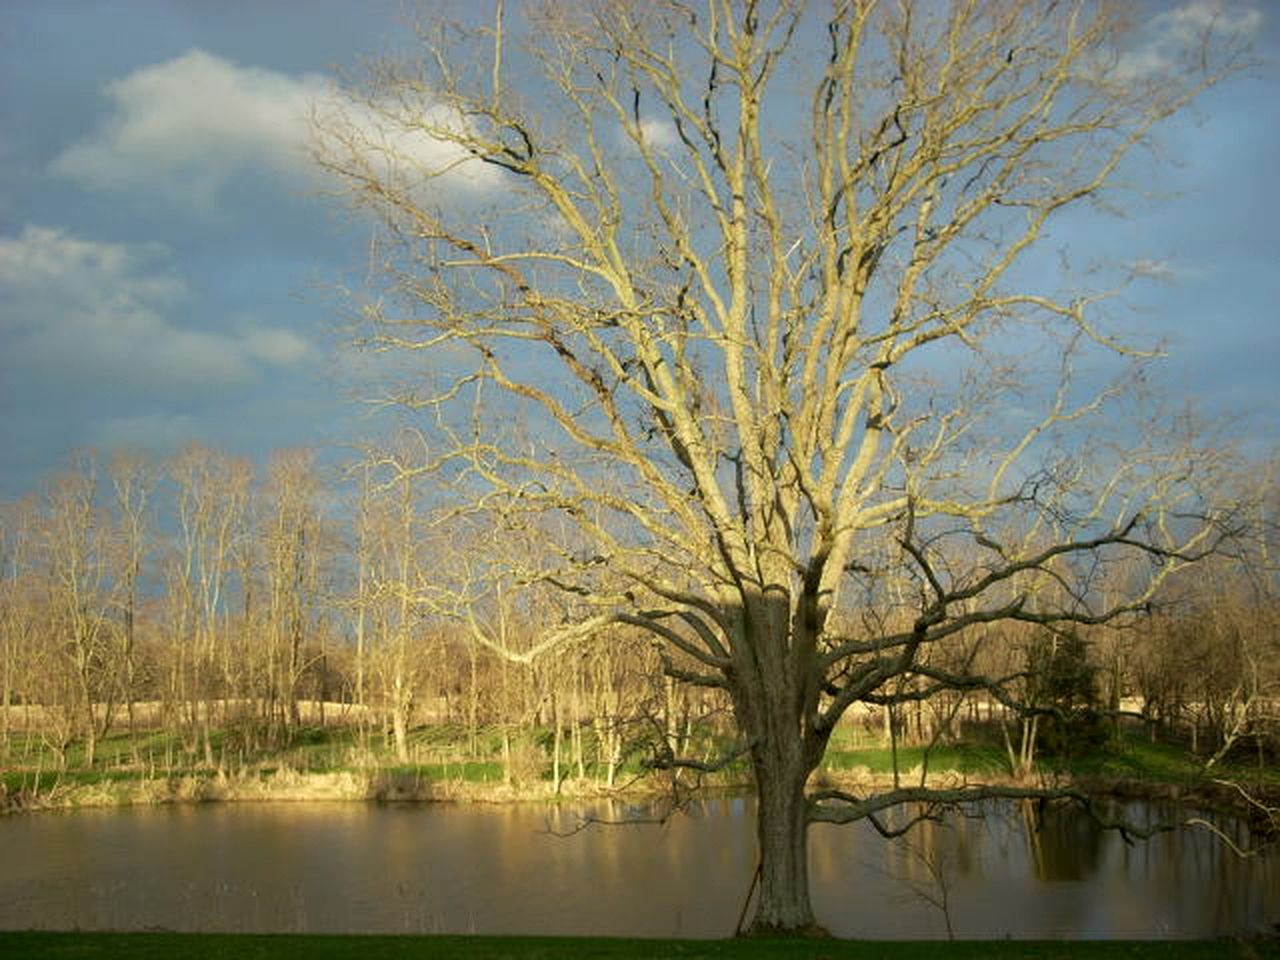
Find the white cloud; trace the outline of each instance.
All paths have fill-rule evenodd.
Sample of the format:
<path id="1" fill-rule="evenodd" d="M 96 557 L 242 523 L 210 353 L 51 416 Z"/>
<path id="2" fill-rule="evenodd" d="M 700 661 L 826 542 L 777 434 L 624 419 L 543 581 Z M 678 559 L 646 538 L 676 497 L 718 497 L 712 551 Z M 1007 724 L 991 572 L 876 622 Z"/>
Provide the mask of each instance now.
<path id="1" fill-rule="evenodd" d="M 1108 71 L 1108 78 L 1118 83 L 1125 84 L 1162 73 L 1172 67 L 1172 61 L 1154 45 L 1147 45 L 1137 49 L 1124 52 L 1115 62 L 1115 66 Z"/>
<path id="2" fill-rule="evenodd" d="M 1134 279 L 1145 279 L 1163 282 L 1178 279 L 1179 272 L 1171 260 L 1166 259 L 1142 258 L 1128 263 L 1130 277 Z"/>
<path id="3" fill-rule="evenodd" d="M 457 147 L 431 135 L 431 129 L 457 129 L 459 121 L 437 106 L 401 119 L 387 119 L 366 106 L 346 100 L 326 79 L 314 74 L 295 76 L 267 69 L 243 66 L 198 49 L 175 59 L 134 71 L 104 88 L 111 110 L 95 133 L 63 150 L 52 162 L 51 171 L 94 190 L 147 190 L 185 206 L 209 210 L 228 181 L 264 170 L 309 190 L 319 174 L 310 157 L 312 114 L 345 118 L 365 141 L 397 168 L 422 172 L 449 169 L 450 187 L 486 190 L 501 180 L 497 170 L 471 160 Z"/>
<path id="4" fill-rule="evenodd" d="M 645 117 L 640 120 L 639 125 L 640 135 L 651 150 L 659 154 L 666 153 L 679 142 L 679 135 L 674 124 L 669 120 L 659 117 Z M 639 153 L 638 149 L 628 129 L 619 124 L 616 130 L 617 142 L 630 154 Z"/>
<path id="5" fill-rule="evenodd" d="M 1141 44 L 1121 55 L 1111 73 L 1112 79 L 1121 83 L 1147 79 L 1178 67 L 1180 53 L 1193 49 L 1202 42 L 1213 40 L 1246 44 L 1258 35 L 1263 23 L 1263 13 L 1252 4 L 1225 0 L 1189 0 L 1153 17 L 1142 32 L 1144 39 Z"/>
<path id="6" fill-rule="evenodd" d="M 305 166 L 306 121 L 313 102 L 327 92 L 324 80 L 314 75 L 294 77 L 268 70 L 241 66 L 197 49 L 165 63 L 140 69 L 107 85 L 104 92 L 111 105 L 109 116 L 91 137 L 69 147 L 53 161 L 53 171 L 95 189 L 126 189 L 161 184 L 198 205 L 208 205 L 224 182 L 253 166 L 266 166 L 286 175 Z"/>
<path id="7" fill-rule="evenodd" d="M 258 359 L 275 366 L 292 366 L 308 358 L 313 353 L 310 344 L 300 336 L 288 329 L 255 327 L 244 330 L 241 334 L 241 341 L 247 353 Z"/>
<path id="8" fill-rule="evenodd" d="M 1208 34 L 1231 37 L 1251 38 L 1257 34 L 1262 25 L 1263 16 L 1260 10 L 1249 5 L 1242 5 L 1224 0 L 1192 0 L 1153 18 L 1153 26 L 1159 30 L 1164 30 L 1184 42 L 1192 42 Z"/>
<path id="9" fill-rule="evenodd" d="M 678 134 L 673 123 L 667 120 L 656 118 L 647 118 L 640 121 L 640 130 L 644 139 L 650 146 L 659 150 L 667 149 L 675 145 L 678 141 Z"/>
<path id="10" fill-rule="evenodd" d="M 0 237 L 0 294 L 7 306 L 0 316 L 0 330 L 7 347 L 0 369 L 46 379 L 53 384 L 72 378 L 95 387 L 145 389 L 223 388 L 254 380 L 259 362 L 281 367 L 297 363 L 309 354 L 308 344 L 292 331 L 260 326 L 227 333 L 184 328 L 173 319 L 191 299 L 186 283 L 163 267 L 163 246 L 104 243 L 79 238 L 59 229 L 29 225 L 16 237 Z"/>
<path id="11" fill-rule="evenodd" d="M 331 128 L 320 140 L 333 143 L 332 129 L 338 130 L 340 136 L 349 133 L 363 155 L 363 159 L 382 177 L 416 189 L 441 177 L 449 188 L 480 194 L 502 188 L 505 176 L 498 167 L 475 160 L 468 151 L 450 138 L 466 128 L 466 121 L 457 111 L 442 105 L 423 106 L 415 102 L 374 106 L 333 96 L 320 106 L 321 123 Z"/>

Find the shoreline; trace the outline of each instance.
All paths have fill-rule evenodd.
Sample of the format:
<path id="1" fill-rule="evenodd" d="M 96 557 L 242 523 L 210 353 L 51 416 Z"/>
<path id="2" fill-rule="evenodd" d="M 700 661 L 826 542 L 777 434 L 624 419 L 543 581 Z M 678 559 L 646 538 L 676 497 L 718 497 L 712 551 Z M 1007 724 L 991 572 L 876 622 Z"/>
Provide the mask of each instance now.
<path id="1" fill-rule="evenodd" d="M 457 778 L 435 779 L 420 774 L 381 770 L 326 772 L 304 772 L 285 768 L 267 772 L 192 772 L 163 777 L 120 778 L 93 783 L 62 783 L 45 790 L 6 790 L 0 782 L 0 816 L 83 809 L 230 803 L 459 803 L 463 804 L 570 803 L 596 800 L 657 801 L 671 796 L 670 786 L 642 776 L 611 789 L 593 780 L 563 779 L 559 791 L 549 782 L 515 784 Z M 1280 789 L 1272 787 L 1244 790 L 1227 781 L 1180 782 L 1135 778 L 1083 776 L 1054 779 L 1057 786 L 1076 786 L 1100 798 L 1177 803 L 1201 810 L 1227 814 L 1246 820 L 1252 829 L 1276 830 L 1276 825 L 1263 815 L 1262 803 L 1274 808 L 1280 801 Z M 822 785 L 866 793 L 893 788 L 893 777 L 864 770 L 815 773 Z M 978 779 L 956 771 L 938 770 L 928 776 L 928 786 L 952 788 L 968 784 L 1015 785 L 1019 782 L 1005 775 Z M 702 797 L 751 796 L 752 786 L 748 779 L 701 784 L 693 790 Z M 919 783 L 918 777 L 903 776 L 902 783 Z"/>

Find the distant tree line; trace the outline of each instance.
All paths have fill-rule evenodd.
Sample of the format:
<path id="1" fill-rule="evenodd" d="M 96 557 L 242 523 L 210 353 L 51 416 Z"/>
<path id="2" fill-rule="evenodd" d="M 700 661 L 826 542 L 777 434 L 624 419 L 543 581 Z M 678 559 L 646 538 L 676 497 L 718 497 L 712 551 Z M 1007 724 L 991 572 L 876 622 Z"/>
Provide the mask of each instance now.
<path id="1" fill-rule="evenodd" d="M 227 750 L 253 753 L 287 746 L 309 725 L 348 724 L 397 762 L 412 762 L 411 733 L 422 725 L 451 723 L 472 757 L 500 755 L 505 776 L 593 777 L 612 787 L 628 762 L 667 755 L 715 755 L 715 736 L 729 729 L 723 692 L 678 684 L 679 668 L 639 634 L 616 624 L 534 657 L 538 635 L 576 615 L 560 591 L 510 591 L 479 563 L 481 539 L 497 535 L 468 514 L 464 524 L 422 495 L 404 461 L 385 456 L 344 472 L 322 470 L 308 450 L 281 451 L 260 471 L 243 459 L 194 445 L 168 460 L 84 454 L 25 499 L 0 505 L 0 760 L 10 761 L 39 745 L 65 762 L 73 745 L 83 766 L 106 764 L 97 747 L 110 734 L 124 734 L 133 762 L 157 729 L 179 741 L 185 763 L 217 768 L 228 763 Z M 1280 730 L 1280 611 L 1268 495 L 1252 497 L 1257 518 L 1232 548 L 1170 583 L 1145 615 L 1122 624 L 1054 630 L 1032 624 L 974 626 L 930 653 L 939 670 L 965 666 L 1018 687 L 1017 710 L 982 691 L 929 694 L 923 673 L 886 699 L 880 713 L 849 718 L 894 746 L 955 741 L 975 722 L 1000 735 L 1013 775 L 1029 775 L 1038 754 L 1076 754 L 1103 745 L 1126 722 L 1144 724 L 1151 737 L 1177 738 L 1211 768 L 1229 757 L 1271 762 Z M 505 545 L 513 553 L 543 549 L 534 529 L 525 542 Z M 476 640 L 480 635 L 502 638 L 503 657 Z M 862 614 L 855 602 L 842 615 L 855 623 Z M 874 588 L 890 594 L 904 585 L 884 581 Z M 1254 485 L 1273 490 L 1269 469 Z M 1096 590 L 1123 588 L 1100 580 Z"/>
<path id="2" fill-rule="evenodd" d="M 306 725 L 351 724 L 402 763 L 412 760 L 409 731 L 424 723 L 452 722 L 463 731 L 471 754 L 480 756 L 479 731 L 498 741 L 508 777 L 548 767 L 557 780 L 591 770 L 612 785 L 627 751 L 659 729 L 692 729 L 693 695 L 657 678 L 653 650 L 616 629 L 526 665 L 486 655 L 458 625 L 428 611 L 423 602 L 442 564 L 466 566 L 466 547 L 435 532 L 406 480 L 389 482 L 376 463 L 356 471 L 356 478 L 324 474 L 309 451 L 281 451 L 260 472 L 246 460 L 194 445 L 167 461 L 83 454 L 29 497 L 0 506 L 0 761 L 43 747 L 65 763 L 72 746 L 84 767 L 120 759 L 100 757 L 97 745 L 109 735 L 125 733 L 134 762 L 153 731 L 167 731 L 181 743 L 184 765 L 224 766 L 228 749 L 250 754 L 287 746 Z M 500 598 L 486 610 L 513 650 L 530 643 L 537 617 L 556 612 L 514 608 Z"/>

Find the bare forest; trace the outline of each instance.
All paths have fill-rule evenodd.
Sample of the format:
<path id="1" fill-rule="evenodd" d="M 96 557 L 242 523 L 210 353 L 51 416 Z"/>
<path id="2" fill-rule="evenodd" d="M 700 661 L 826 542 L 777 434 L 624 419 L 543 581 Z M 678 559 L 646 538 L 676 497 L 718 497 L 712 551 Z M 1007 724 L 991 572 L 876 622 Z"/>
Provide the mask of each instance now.
<path id="1" fill-rule="evenodd" d="M 347 730 L 343 749 L 324 762 L 344 767 L 449 761 L 489 761 L 502 782 L 588 780 L 612 788 L 625 765 L 634 777 L 641 744 L 693 737 L 693 724 L 724 706 L 656 678 L 655 651 L 625 630 L 603 630 L 570 649 L 527 664 L 509 664 L 474 644 L 466 630 L 420 603 L 442 565 L 466 567 L 467 546 L 441 535 L 411 485 L 373 464 L 326 479 L 307 451 L 283 451 L 260 472 L 246 461 L 197 446 L 166 462 L 119 456 L 106 465 L 89 453 L 31 497 L 3 507 L 3 665 L 0 669 L 0 753 L 8 770 L 116 769 L 162 775 L 189 769 L 228 773 L 279 755 L 318 727 Z M 555 612 L 498 602 L 478 613 L 516 650 L 529 646 Z M 424 726 L 446 728 L 437 750 L 420 736 Z"/>
<path id="2" fill-rule="evenodd" d="M 425 777 L 471 779 L 541 797 L 564 789 L 685 791 L 707 782 L 741 785 L 751 775 L 745 764 L 728 765 L 718 780 L 697 769 L 658 770 L 675 756 L 699 758 L 707 768 L 734 740 L 731 705 L 724 693 L 681 685 L 669 674 L 681 667 L 633 626 L 601 627 L 565 646 L 526 659 L 498 654 L 476 641 L 471 628 L 482 624 L 512 653 L 529 652 L 567 616 L 553 591 L 538 604 L 496 593 L 470 611 L 471 624 L 441 615 L 432 591 L 442 565 L 467 570 L 476 539 L 496 531 L 450 527 L 441 506 L 423 502 L 395 459 L 343 471 L 321 470 L 308 451 L 283 451 L 263 469 L 214 450 L 193 446 L 170 460 L 84 455 L 35 494 L 0 510 L 0 752 L 11 799 L 60 775 L 94 771 L 127 777 L 224 776 L 294 765 L 300 770 L 419 770 Z M 1008 698 L 975 688 L 926 698 L 928 675 L 900 681 L 893 700 L 849 714 L 819 775 L 838 779 L 850 765 L 891 758 L 883 773 L 901 784 L 955 764 L 957 745 L 985 745 L 989 775 L 1029 784 L 1063 758 L 1084 757 L 1134 739 L 1171 746 L 1207 773 L 1272 768 L 1280 729 L 1280 652 L 1277 648 L 1277 583 L 1267 505 L 1256 496 L 1273 488 L 1270 468 L 1241 479 L 1240 500 L 1257 504 L 1255 536 L 1166 586 L 1129 622 L 1064 630 L 1034 625 L 975 625 L 938 648 L 937 664 L 961 662 L 1011 680 Z"/>

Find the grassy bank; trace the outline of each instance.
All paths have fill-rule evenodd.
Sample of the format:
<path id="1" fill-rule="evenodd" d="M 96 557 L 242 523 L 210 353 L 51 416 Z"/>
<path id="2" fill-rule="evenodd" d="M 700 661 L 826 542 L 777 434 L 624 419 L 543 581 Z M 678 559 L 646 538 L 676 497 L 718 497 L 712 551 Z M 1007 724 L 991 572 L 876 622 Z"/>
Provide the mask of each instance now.
<path id="1" fill-rule="evenodd" d="M 1136 734 L 1080 757 L 1041 757 L 1036 764 L 1036 773 L 1057 781 L 1074 781 L 1106 789 L 1113 787 L 1122 792 L 1140 792 L 1144 784 L 1155 793 L 1177 795 L 1215 794 L 1214 784 L 1223 779 L 1247 785 L 1260 796 L 1280 796 L 1280 769 L 1228 763 L 1206 769 L 1202 760 L 1175 744 L 1155 742 Z M 922 771 L 938 779 L 956 778 L 997 782 L 1008 778 L 1009 768 L 1002 748 L 980 740 L 926 747 L 902 746 L 895 752 L 882 746 L 834 747 L 829 750 L 822 769 L 834 778 L 860 776 L 875 783 L 892 779 L 895 762 L 903 783 L 919 782 Z"/>
<path id="2" fill-rule="evenodd" d="M 537 734 L 504 745 L 498 728 L 482 728 L 474 734 L 457 724 L 436 724 L 417 728 L 410 738 L 408 758 L 397 757 L 386 743 L 350 725 L 332 724 L 296 728 L 283 745 L 251 744 L 237 728 L 215 731 L 208 751 L 193 752 L 164 730 L 114 735 L 100 742 L 97 761 L 89 767 L 75 746 L 58 756 L 37 738 L 12 740 L 0 766 L 0 811 L 217 801 L 312 800 L 499 802 L 597 796 L 620 791 L 632 796 L 663 791 L 664 782 L 643 776 L 636 756 L 618 770 L 611 788 L 599 766 L 563 764 L 556 770 Z M 1098 790 L 1133 796 L 1166 796 L 1204 802 L 1231 802 L 1233 792 L 1214 783 L 1218 777 L 1248 784 L 1257 797 L 1280 797 L 1280 771 L 1253 766 L 1204 768 L 1201 761 L 1180 747 L 1132 734 L 1101 750 L 1074 758 L 1042 758 L 1037 769 L 1058 781 L 1083 782 Z M 860 791 L 892 785 L 895 768 L 902 783 L 919 783 L 923 773 L 934 783 L 1009 780 L 1004 748 L 977 730 L 968 741 L 924 747 L 904 745 L 893 751 L 857 730 L 838 730 L 816 778 Z M 745 789 L 749 784 L 747 769 L 739 763 L 703 784 L 724 789 Z"/>
<path id="3" fill-rule="evenodd" d="M 1280 957 L 1278 942 L 1193 941 L 1123 942 L 1089 941 L 898 942 L 775 940 L 709 941 L 539 937 L 425 937 L 278 935 L 185 935 L 166 933 L 117 934 L 119 933 L 0 933 L 0 956 L 19 958 L 58 958 L 62 960 L 171 960 L 260 960 L 295 957 L 310 960 L 403 960 L 425 957 L 454 957 L 469 960 L 557 960 L 564 957 L 635 958 L 684 958 L 688 960 L 775 958 L 792 958 L 878 960 L 1020 960 L 1024 958 L 1102 960 L 1212 960 Z"/>
<path id="4" fill-rule="evenodd" d="M 208 749 L 192 749 L 167 730 L 117 732 L 99 741 L 96 762 L 89 766 L 78 743 L 59 754 L 37 736 L 12 735 L 7 750 L 0 752 L 0 811 L 191 802 L 283 800 L 465 801 L 497 802 L 595 796 L 621 789 L 632 796 L 657 791 L 662 787 L 642 778 L 638 756 L 616 769 L 611 786 L 607 772 L 598 764 L 553 763 L 547 752 L 552 738 L 547 731 L 524 731 L 505 740 L 500 728 L 482 727 L 473 733 L 461 724 L 437 723 L 413 729 L 405 756 L 399 755 L 385 739 L 351 724 L 341 722 L 290 729 L 281 743 L 248 736 L 241 727 L 213 730 Z M 736 769 L 717 779 L 716 786 L 744 783 L 744 769 Z"/>

